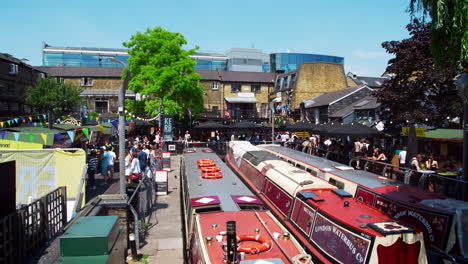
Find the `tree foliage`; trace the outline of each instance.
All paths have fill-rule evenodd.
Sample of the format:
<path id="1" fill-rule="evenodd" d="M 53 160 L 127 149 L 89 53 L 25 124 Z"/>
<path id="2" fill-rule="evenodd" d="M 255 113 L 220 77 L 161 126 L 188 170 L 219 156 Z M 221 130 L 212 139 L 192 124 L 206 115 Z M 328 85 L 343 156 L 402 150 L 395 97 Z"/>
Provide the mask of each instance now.
<path id="1" fill-rule="evenodd" d="M 431 25 L 432 37 L 431 41 L 432 51 L 438 65 L 443 69 L 460 66 L 466 69 L 468 65 L 468 5 L 466 0 L 410 0 L 409 11 L 414 18 L 418 14 L 422 14 L 423 18 L 429 15 L 432 21 Z"/>
<path id="2" fill-rule="evenodd" d="M 156 98 L 162 98 L 162 112 L 177 115 L 181 115 L 185 113 L 186 109 L 191 108 L 195 114 L 203 111 L 203 88 L 200 83 L 200 76 L 193 70 L 197 62 L 188 56 L 194 54 L 197 49 L 184 50 L 182 46 L 188 43 L 180 33 L 169 32 L 160 27 L 152 29 L 147 29 L 145 33 L 138 32 L 131 37 L 130 41 L 122 44 L 130 49 L 129 68 L 131 72 L 131 78 L 128 88 L 142 95 L 144 103 L 144 109 L 148 115 L 154 115 L 158 113 L 161 101 Z M 130 105 L 130 109 L 135 108 L 136 111 L 137 106 Z"/>
<path id="3" fill-rule="evenodd" d="M 390 59 L 386 72 L 395 76 L 385 83 L 382 88 L 374 93 L 384 110 L 382 115 L 382 119 L 387 120 L 392 120 L 394 125 L 403 125 L 408 120 L 418 123 L 424 123 L 439 127 L 445 123 L 448 116 L 452 117 L 459 116 L 461 112 L 461 99 L 458 94 L 453 79 L 454 74 L 453 70 L 440 70 L 434 66 L 434 58 L 431 53 L 430 46 L 431 35 L 430 32 L 430 24 L 423 23 L 415 19 L 407 28 L 410 34 L 410 38 L 399 41 L 390 41 L 381 43 L 388 53 L 396 55 L 394 59 Z"/>
<path id="4" fill-rule="evenodd" d="M 83 101 L 80 95 L 83 90 L 82 88 L 69 83 L 61 83 L 56 80 L 56 78 L 51 77 L 47 78 L 43 78 L 38 80 L 35 85 L 26 88 L 25 103 L 40 113 L 44 113 L 51 111 L 56 116 L 71 114 L 73 106 L 83 103 Z"/>

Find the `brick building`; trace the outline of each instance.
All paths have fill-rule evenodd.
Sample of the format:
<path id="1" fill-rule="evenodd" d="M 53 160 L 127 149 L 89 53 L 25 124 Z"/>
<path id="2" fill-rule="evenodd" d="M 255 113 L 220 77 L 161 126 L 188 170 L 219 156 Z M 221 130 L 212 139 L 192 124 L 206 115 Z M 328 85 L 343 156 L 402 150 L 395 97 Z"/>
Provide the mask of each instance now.
<path id="1" fill-rule="evenodd" d="M 20 116 L 31 111 L 25 104 L 25 88 L 29 86 L 34 86 L 38 78 L 42 78 L 46 75 L 41 71 L 8 54 L 0 53 L 0 117 Z"/>
<path id="2" fill-rule="evenodd" d="M 268 104 L 268 98 L 269 92 L 273 89 L 276 73 L 250 72 L 226 71 L 204 70 L 195 70 L 201 76 L 201 80 L 205 93 L 204 103 L 206 112 L 202 113 L 202 117 L 211 118 L 257 119 L 258 118 L 269 118 L 270 114 Z"/>
<path id="3" fill-rule="evenodd" d="M 47 73 L 48 75 L 56 77 L 58 81 L 70 83 L 83 88 L 84 90 L 81 95 L 85 98 L 88 111 L 95 111 L 99 113 L 117 113 L 118 109 L 118 92 L 122 82 L 121 77 L 122 68 L 112 67 L 69 67 L 41 66 L 37 68 Z M 127 89 L 126 94 L 126 98 L 135 98 L 135 93 Z"/>
<path id="4" fill-rule="evenodd" d="M 269 101 L 274 102 L 277 114 L 291 116 L 299 119 L 300 115 L 300 104 L 304 101 L 321 94 L 346 89 L 347 85 L 344 71 L 343 64 L 339 63 L 319 62 L 312 62 L 310 63 L 302 63 L 298 69 L 277 76 L 274 89 L 269 94 Z"/>

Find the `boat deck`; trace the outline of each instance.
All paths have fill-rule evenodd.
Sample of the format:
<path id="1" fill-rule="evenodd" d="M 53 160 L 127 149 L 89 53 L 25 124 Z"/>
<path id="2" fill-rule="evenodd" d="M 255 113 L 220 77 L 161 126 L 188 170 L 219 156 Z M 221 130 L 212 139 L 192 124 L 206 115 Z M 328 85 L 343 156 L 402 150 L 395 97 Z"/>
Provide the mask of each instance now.
<path id="1" fill-rule="evenodd" d="M 223 258 L 225 253 L 222 248 L 222 244 L 226 241 L 226 236 L 220 236 L 220 232 L 226 231 L 226 221 L 236 221 L 236 232 L 237 236 L 248 234 L 256 234 L 254 229 L 259 228 L 258 234 L 267 238 L 271 241 L 272 245 L 271 249 L 263 253 L 245 255 L 244 261 L 257 260 L 261 263 L 282 263 L 280 262 L 266 262 L 272 259 L 281 259 L 283 263 L 290 263 L 290 258 L 302 253 L 295 244 L 293 239 L 285 240 L 281 234 L 285 232 L 271 216 L 267 211 L 238 211 L 236 212 L 222 212 L 206 214 L 200 214 L 199 217 L 201 232 L 203 239 L 210 235 L 213 239 L 213 244 L 205 246 L 212 263 L 222 263 Z M 253 247 L 261 245 L 257 242 L 245 241 L 238 244 L 241 246 Z M 279 249 L 278 244 L 285 250 L 287 256 Z M 279 235 L 277 239 L 271 236 L 270 233 Z M 221 243 L 216 239 L 220 237 Z M 265 225 L 262 225 L 261 221 L 264 221 Z M 217 227 L 213 228 L 214 223 Z"/>
<path id="2" fill-rule="evenodd" d="M 214 152 L 206 152 L 211 150 L 207 148 L 195 148 L 193 149 L 188 149 L 184 155 L 185 163 L 185 169 L 187 185 L 189 192 L 189 197 L 192 201 L 192 204 L 197 203 L 198 205 L 209 204 L 211 202 L 215 202 L 220 204 L 222 211 L 236 211 L 240 209 L 235 199 L 241 199 L 241 202 L 261 204 L 260 200 L 254 196 L 254 195 Z M 202 159 L 211 159 L 215 162 L 215 166 L 220 167 L 223 177 L 219 179 L 203 179 L 201 176 L 201 172 L 197 165 L 197 161 Z"/>

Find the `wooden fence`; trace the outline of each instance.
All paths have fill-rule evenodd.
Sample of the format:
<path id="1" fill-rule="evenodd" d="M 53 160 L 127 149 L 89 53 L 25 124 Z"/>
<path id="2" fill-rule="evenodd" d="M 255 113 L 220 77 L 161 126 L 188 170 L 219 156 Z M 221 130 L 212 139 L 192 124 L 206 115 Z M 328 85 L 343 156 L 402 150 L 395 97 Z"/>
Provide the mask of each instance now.
<path id="1" fill-rule="evenodd" d="M 11 264 L 26 263 L 36 250 L 40 248 L 57 234 L 67 221 L 66 194 L 66 187 L 59 187 L 53 191 L 4 218 L 0 219 L 0 263 Z"/>

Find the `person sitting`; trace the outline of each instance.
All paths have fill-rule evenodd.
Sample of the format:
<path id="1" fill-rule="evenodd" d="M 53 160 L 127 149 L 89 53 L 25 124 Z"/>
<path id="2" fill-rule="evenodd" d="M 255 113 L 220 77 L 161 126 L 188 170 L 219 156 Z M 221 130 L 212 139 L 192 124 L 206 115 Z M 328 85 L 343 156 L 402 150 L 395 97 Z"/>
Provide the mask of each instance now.
<path id="1" fill-rule="evenodd" d="M 439 169 L 439 165 L 437 161 L 435 160 L 433 155 L 429 155 L 429 156 L 426 162 L 426 167 L 430 170 L 437 171 Z"/>
<path id="2" fill-rule="evenodd" d="M 416 155 L 416 156 L 411 159 L 411 164 L 410 162 L 411 169 L 416 170 L 421 170 L 420 165 L 421 160 L 422 162 L 422 156 L 419 154 Z"/>

